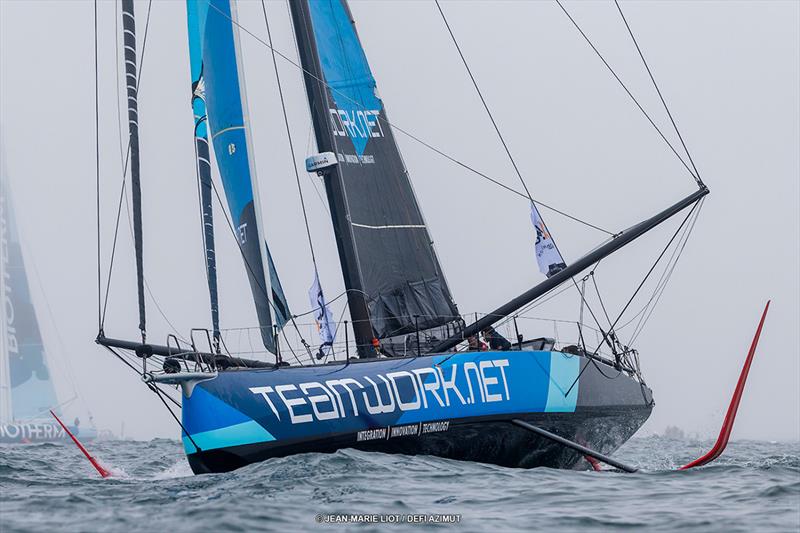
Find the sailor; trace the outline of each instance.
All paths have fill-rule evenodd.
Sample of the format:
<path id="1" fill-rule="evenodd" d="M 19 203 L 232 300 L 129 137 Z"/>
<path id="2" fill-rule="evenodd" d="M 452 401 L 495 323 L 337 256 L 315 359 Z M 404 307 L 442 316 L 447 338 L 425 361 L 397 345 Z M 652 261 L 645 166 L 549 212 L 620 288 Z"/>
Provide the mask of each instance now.
<path id="1" fill-rule="evenodd" d="M 488 342 L 490 349 L 494 350 L 507 351 L 511 349 L 512 344 L 492 327 L 490 326 L 485 328 L 482 333 L 484 338 Z"/>
<path id="2" fill-rule="evenodd" d="M 468 351 L 487 351 L 489 346 L 485 343 L 479 339 L 478 335 L 473 335 L 468 338 Z"/>

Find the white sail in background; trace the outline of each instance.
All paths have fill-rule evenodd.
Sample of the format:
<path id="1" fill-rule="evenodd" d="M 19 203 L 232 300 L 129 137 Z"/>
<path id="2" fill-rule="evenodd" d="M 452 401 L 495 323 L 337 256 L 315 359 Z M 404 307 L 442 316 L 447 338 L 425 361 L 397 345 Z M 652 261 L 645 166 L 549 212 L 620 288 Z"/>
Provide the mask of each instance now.
<path id="1" fill-rule="evenodd" d="M 309 290 L 309 298 L 311 305 L 314 310 L 314 315 L 321 342 L 320 349 L 317 358 L 320 359 L 331 352 L 335 336 L 335 325 L 330 310 L 327 305 L 322 289 L 316 269 L 312 287 Z"/>
<path id="2" fill-rule="evenodd" d="M 549 278 L 566 267 L 565 263 L 554 243 L 552 237 L 546 227 L 534 203 L 531 201 L 531 220 L 536 232 L 535 252 L 540 271 Z"/>

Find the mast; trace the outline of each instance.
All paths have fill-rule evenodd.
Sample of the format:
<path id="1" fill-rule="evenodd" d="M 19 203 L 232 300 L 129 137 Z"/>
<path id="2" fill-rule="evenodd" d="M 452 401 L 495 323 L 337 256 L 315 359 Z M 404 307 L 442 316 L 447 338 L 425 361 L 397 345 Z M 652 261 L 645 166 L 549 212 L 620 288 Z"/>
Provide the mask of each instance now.
<path id="1" fill-rule="evenodd" d="M 430 352 L 437 353 L 448 351 L 467 338 L 478 333 L 506 317 L 522 307 L 540 297 L 590 266 L 613 253 L 699 200 L 709 193 L 709 189 L 704 186 L 695 192 L 652 217 L 637 224 L 617 235 L 610 241 L 584 256 L 538 285 L 533 287 L 465 328 L 458 336 L 454 336 L 435 346 Z"/>
<path id="2" fill-rule="evenodd" d="M 372 342 L 375 336 L 371 325 L 366 295 L 360 274 L 358 260 L 343 181 L 341 167 L 337 165 L 326 170 L 323 174 L 339 257 L 347 294 L 347 299 L 359 357 L 376 357 Z M 327 90 L 324 81 L 324 74 L 320 65 L 309 6 L 307 0 L 290 0 L 291 11 L 300 59 L 304 70 L 304 80 L 311 112 L 318 152 L 337 152 L 330 120 Z"/>
<path id="3" fill-rule="evenodd" d="M 139 326 L 143 343 L 146 341 L 146 323 L 143 266 L 143 250 L 141 194 L 138 126 L 138 91 L 137 64 L 136 42 L 134 8 L 133 0 L 122 0 L 122 13 L 128 113 L 133 213 L 134 246 L 136 259 Z"/>
<path id="4" fill-rule="evenodd" d="M 207 280 L 209 293 L 212 324 L 212 334 L 215 346 L 218 350 L 220 335 L 218 298 L 213 212 L 212 180 L 205 94 L 205 81 L 203 77 L 202 43 L 208 7 L 208 3 L 191 1 L 187 1 L 187 19 L 191 72 L 191 102 L 194 118 L 194 135 L 203 231 Z"/>

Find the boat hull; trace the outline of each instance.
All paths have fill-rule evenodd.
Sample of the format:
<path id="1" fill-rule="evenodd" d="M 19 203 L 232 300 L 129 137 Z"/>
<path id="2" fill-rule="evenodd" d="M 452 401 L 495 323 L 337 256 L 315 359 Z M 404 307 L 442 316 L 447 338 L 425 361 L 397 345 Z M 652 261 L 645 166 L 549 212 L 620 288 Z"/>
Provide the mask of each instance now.
<path id="1" fill-rule="evenodd" d="M 300 453 L 319 452 L 326 453 L 345 448 L 413 455 L 421 454 L 515 467 L 591 468 L 582 455 L 512 424 L 512 419 L 520 419 L 606 454 L 613 452 L 634 434 L 649 416 L 653 406 L 651 390 L 607 365 L 583 357 L 555 352 L 510 351 L 466 353 L 310 367 L 223 372 L 215 379 L 197 384 L 183 403 L 183 423 L 191 437 L 182 438 L 192 470 L 196 473 L 224 472 L 267 459 Z"/>

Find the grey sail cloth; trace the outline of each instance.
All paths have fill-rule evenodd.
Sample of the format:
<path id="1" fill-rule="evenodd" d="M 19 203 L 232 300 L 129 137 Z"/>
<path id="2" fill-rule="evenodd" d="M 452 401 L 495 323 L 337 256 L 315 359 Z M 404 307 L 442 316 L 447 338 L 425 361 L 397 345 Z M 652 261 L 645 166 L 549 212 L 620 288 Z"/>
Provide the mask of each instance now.
<path id="1" fill-rule="evenodd" d="M 369 318 L 375 337 L 382 339 L 439 326 L 458 320 L 458 311 L 445 280 L 384 108 L 345 0 L 324 1 L 291 0 L 291 6 L 300 46 L 319 149 L 336 153 L 338 164 L 326 178 L 326 187 L 336 181 L 343 194 L 328 194 L 335 202 L 332 211 L 342 209 L 347 215 L 334 217 L 334 226 L 340 241 L 340 254 L 348 289 L 363 291 L 369 311 Z"/>

